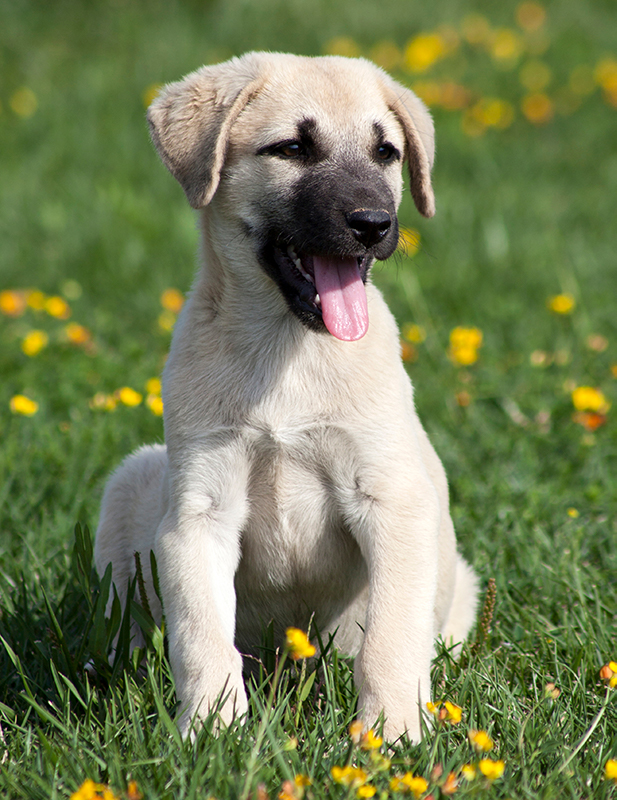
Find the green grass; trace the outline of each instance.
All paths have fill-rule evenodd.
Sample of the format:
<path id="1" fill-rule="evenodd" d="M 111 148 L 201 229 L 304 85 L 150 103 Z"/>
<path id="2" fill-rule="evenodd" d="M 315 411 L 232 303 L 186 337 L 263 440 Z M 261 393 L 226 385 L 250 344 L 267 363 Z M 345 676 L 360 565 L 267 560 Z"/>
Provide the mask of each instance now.
<path id="1" fill-rule="evenodd" d="M 106 643 L 121 618 L 106 623 L 101 613 L 106 592 L 92 572 L 86 535 L 74 547 L 76 523 L 95 529 L 104 478 L 133 447 L 163 439 L 162 421 L 143 404 L 107 412 L 90 409 L 91 397 L 129 386 L 143 393 L 145 381 L 161 372 L 170 338 L 158 325 L 161 292 L 169 286 L 188 291 L 194 270 L 197 239 L 194 218 L 178 186 L 160 164 L 147 138 L 142 94 L 149 85 L 175 79 L 202 64 L 256 48 L 322 53 L 334 37 L 348 36 L 363 55 L 384 38 L 402 48 L 411 37 L 446 24 L 459 31 L 466 14 L 483 13 L 493 26 L 517 30 L 514 3 L 462 2 L 325 2 L 258 0 L 215 2 L 60 2 L 45 4 L 16 0 L 0 8 L 0 290 L 33 288 L 69 297 L 73 320 L 89 327 L 94 345 L 87 350 L 64 341 L 65 322 L 28 308 L 20 317 L 0 316 L 0 625 L 0 795 L 12 798 L 67 798 L 88 777 L 105 782 L 121 797 L 133 777 L 146 798 L 234 798 L 262 783 L 272 799 L 297 772 L 312 777 L 306 798 L 356 796 L 330 779 L 331 767 L 352 762 L 374 772 L 375 761 L 350 743 L 346 728 L 355 715 L 351 666 L 332 651 L 284 672 L 270 711 L 268 675 L 252 692 L 250 721 L 213 737 L 209 723 L 193 743 L 180 743 L 172 717 L 176 700 L 160 634 L 150 627 L 146 667 L 137 669 L 123 646 L 114 665 L 106 665 Z M 387 796 L 389 776 L 409 770 L 428 779 L 435 799 L 445 776 L 474 758 L 466 736 L 470 728 L 487 730 L 496 743 L 491 756 L 505 760 L 505 774 L 490 787 L 481 779 L 460 787 L 456 797 L 607 798 L 616 790 L 603 776 L 606 759 L 617 758 L 617 689 L 608 693 L 598 674 L 602 665 L 617 658 L 617 384 L 609 368 L 617 362 L 617 326 L 614 308 L 614 198 L 617 192 L 616 109 L 597 85 L 574 106 L 566 89 L 573 69 L 617 57 L 614 6 L 609 0 L 571 0 L 547 4 L 547 50 L 538 56 L 553 73 L 546 92 L 556 108 L 552 121 L 532 125 L 521 112 L 520 67 L 532 58 L 526 50 L 515 64 L 498 65 L 483 49 L 464 44 L 421 77 L 394 68 L 401 81 L 452 80 L 472 90 L 471 108 L 480 97 L 500 97 L 516 109 L 512 125 L 473 137 L 462 130 L 463 112 L 434 107 L 439 150 L 434 175 L 438 212 L 434 220 L 420 220 L 406 195 L 400 220 L 420 233 L 421 249 L 411 258 L 398 254 L 374 273 L 400 323 L 422 324 L 428 335 L 409 364 L 419 412 L 449 473 L 454 518 L 462 549 L 483 580 L 496 579 L 496 606 L 490 634 L 478 647 L 467 647 L 457 664 L 442 650 L 434 664 L 435 696 L 462 706 L 463 722 L 429 730 L 421 746 L 399 743 L 387 751 L 393 766 L 373 777 L 378 797 Z M 591 433 L 572 420 L 571 389 L 579 384 L 599 387 L 613 404 L 603 425 Z M 449 331 L 457 325 L 480 327 L 485 338 L 476 365 L 456 368 L 447 357 Z M 37 356 L 27 357 L 19 345 L 32 328 L 47 331 L 50 343 Z M 546 299 L 562 291 L 576 298 L 574 313 L 562 317 L 547 311 Z M 35 93 L 38 108 L 28 117 L 14 112 L 15 92 L 25 86 Z M 21 392 L 39 403 L 32 418 L 10 413 L 9 400 Z M 246 776 L 264 714 L 255 776 Z M 605 350 L 589 347 L 592 334 L 607 339 Z M 550 682 L 561 691 L 556 699 L 545 695 Z M 99 668 L 95 676 L 84 670 L 89 659 Z"/>

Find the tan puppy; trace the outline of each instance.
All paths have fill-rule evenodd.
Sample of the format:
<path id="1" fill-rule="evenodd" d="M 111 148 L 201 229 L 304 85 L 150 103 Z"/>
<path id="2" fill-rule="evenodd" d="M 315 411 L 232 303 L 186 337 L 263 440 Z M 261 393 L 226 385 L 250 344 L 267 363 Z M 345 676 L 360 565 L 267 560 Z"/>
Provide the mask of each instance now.
<path id="1" fill-rule="evenodd" d="M 262 629 L 272 620 L 280 642 L 288 625 L 306 629 L 312 614 L 321 634 L 334 633 L 337 646 L 354 657 L 361 717 L 370 725 L 384 712 L 386 737 L 391 740 L 406 732 L 418 740 L 421 708 L 430 697 L 430 666 L 436 634 L 458 643 L 466 636 L 475 617 L 477 579 L 457 552 L 444 470 L 415 413 L 411 383 L 402 365 L 396 323 L 368 276 L 372 262 L 392 255 L 399 239 L 396 213 L 402 194 L 402 162 L 408 160 L 411 192 L 419 212 L 430 217 L 435 211 L 430 175 L 434 149 L 432 119 L 418 98 L 367 61 L 336 57 L 308 58 L 272 53 L 252 53 L 219 65 L 206 67 L 165 88 L 147 114 L 157 151 L 201 215 L 202 267 L 176 327 L 163 382 L 166 446 L 145 447 L 129 457 L 108 481 L 96 541 L 96 565 L 101 574 L 110 561 L 121 598 L 134 571 L 134 551 L 156 554 L 169 636 L 169 651 L 186 733 L 195 715 L 205 716 L 224 689 L 227 698 L 220 713 L 224 722 L 247 709 L 241 653 L 257 653 Z M 156 614 L 162 611 L 150 586 L 150 601 Z"/>

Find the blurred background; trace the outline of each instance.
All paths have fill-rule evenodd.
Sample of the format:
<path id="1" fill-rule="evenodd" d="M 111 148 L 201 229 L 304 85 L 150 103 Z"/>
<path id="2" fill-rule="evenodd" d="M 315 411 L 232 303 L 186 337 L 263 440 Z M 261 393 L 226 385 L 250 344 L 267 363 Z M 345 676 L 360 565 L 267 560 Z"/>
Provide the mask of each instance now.
<path id="1" fill-rule="evenodd" d="M 438 214 L 431 221 L 419 218 L 407 193 L 401 210 L 402 249 L 373 273 L 402 327 L 402 351 L 416 386 L 417 403 L 448 469 L 462 537 L 480 525 L 488 531 L 522 507 L 535 520 L 584 502 L 604 506 L 611 484 L 616 432 L 609 408 L 617 374 L 615 295 L 615 198 L 617 191 L 617 27 L 613 0 L 531 1 L 436 0 L 430 3 L 396 0 L 236 0 L 33 2 L 13 0 L 0 6 L 0 434 L 3 439 L 0 559 L 11 572 L 13 561 L 66 548 L 75 520 L 95 525 L 104 476 L 138 443 L 163 439 L 158 377 L 164 363 L 173 324 L 196 267 L 196 220 L 179 187 L 160 163 L 149 140 L 144 111 L 160 85 L 197 68 L 254 49 L 370 57 L 415 91 L 431 106 L 437 128 L 437 157 L 434 172 Z M 580 386 L 600 393 L 573 398 Z"/>

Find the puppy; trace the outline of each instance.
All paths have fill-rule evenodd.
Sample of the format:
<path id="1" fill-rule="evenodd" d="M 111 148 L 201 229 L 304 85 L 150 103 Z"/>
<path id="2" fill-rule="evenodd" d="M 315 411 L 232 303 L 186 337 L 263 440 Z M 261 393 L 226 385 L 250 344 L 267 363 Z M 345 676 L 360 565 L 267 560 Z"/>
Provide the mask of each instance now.
<path id="1" fill-rule="evenodd" d="M 134 572 L 134 551 L 141 551 L 152 611 L 162 614 L 149 574 L 149 550 L 156 554 L 169 637 L 169 655 L 181 706 L 180 725 L 184 733 L 224 695 L 220 713 L 224 723 L 247 710 L 241 654 L 257 654 L 262 628 L 271 621 L 280 642 L 288 625 L 306 629 L 313 614 L 315 626 L 354 659 L 360 716 L 370 725 L 384 712 L 386 738 L 421 738 L 420 712 L 430 695 L 430 666 L 436 634 L 455 644 L 464 640 L 475 618 L 477 578 L 457 552 L 444 470 L 416 415 L 411 384 L 402 364 L 396 323 L 368 275 L 374 260 L 391 257 L 398 243 L 397 209 L 402 196 L 402 162 L 407 161 L 411 193 L 419 213 L 429 218 L 435 211 L 430 175 L 434 152 L 433 121 L 420 99 L 363 59 L 252 53 L 215 66 L 207 66 L 164 88 L 147 112 L 154 146 L 200 216 L 202 238 L 201 269 L 176 326 L 163 380 L 165 446 L 144 447 L 128 457 L 110 479 L 104 495 L 95 549 L 96 566 L 101 575 L 109 563 L 121 599 Z"/>

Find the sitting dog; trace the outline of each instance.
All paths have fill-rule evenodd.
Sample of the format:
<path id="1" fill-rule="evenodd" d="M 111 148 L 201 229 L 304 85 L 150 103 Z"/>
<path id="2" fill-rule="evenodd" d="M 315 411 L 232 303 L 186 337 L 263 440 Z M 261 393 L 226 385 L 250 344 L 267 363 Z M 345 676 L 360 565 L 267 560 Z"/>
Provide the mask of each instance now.
<path id="1" fill-rule="evenodd" d="M 271 623 L 280 642 L 288 625 L 306 629 L 310 621 L 354 660 L 361 718 L 370 725 L 384 712 L 384 734 L 391 741 L 406 732 L 414 740 L 421 738 L 421 710 L 430 697 L 430 668 L 436 634 L 453 644 L 463 641 L 475 619 L 476 575 L 457 552 L 444 470 L 416 414 L 411 383 L 402 365 L 397 324 L 368 276 L 374 260 L 391 257 L 398 244 L 397 210 L 402 194 L 402 164 L 407 161 L 412 196 L 419 212 L 428 218 L 435 212 L 430 174 L 434 152 L 433 121 L 420 99 L 367 60 L 338 57 L 303 57 L 274 53 L 251 53 L 215 66 L 207 66 L 164 88 L 149 109 L 148 118 L 156 150 L 201 217 L 201 268 L 177 324 L 163 378 L 165 446 L 144 447 L 128 457 L 108 481 L 94 550 L 98 572 L 113 564 L 113 581 L 122 600 L 135 570 L 134 551 L 140 551 L 153 614 L 162 614 L 149 571 L 149 551 L 156 555 L 169 639 L 169 656 L 181 706 L 179 723 L 184 734 L 223 697 L 220 715 L 224 724 L 247 709 L 241 654 L 257 654 L 264 626 Z"/>

